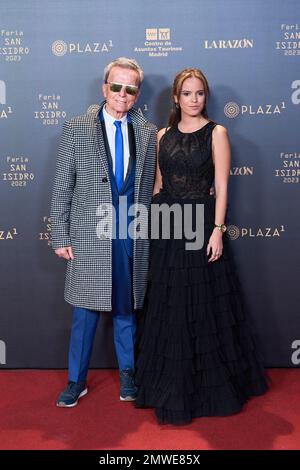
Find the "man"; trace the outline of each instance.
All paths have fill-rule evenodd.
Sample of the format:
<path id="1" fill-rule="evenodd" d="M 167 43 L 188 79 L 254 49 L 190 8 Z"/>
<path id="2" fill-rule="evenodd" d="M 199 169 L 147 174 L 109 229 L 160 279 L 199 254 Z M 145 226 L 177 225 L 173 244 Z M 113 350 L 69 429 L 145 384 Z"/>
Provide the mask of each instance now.
<path id="1" fill-rule="evenodd" d="M 71 119 L 65 123 L 59 150 L 53 193 L 51 211 L 53 248 L 58 256 L 68 260 L 65 290 L 65 300 L 74 306 L 69 352 L 69 383 L 57 400 L 57 407 L 76 407 L 79 398 L 88 392 L 86 380 L 93 343 L 100 312 L 108 311 L 112 313 L 114 330 L 114 341 L 120 372 L 120 400 L 134 401 L 137 391 L 134 382 L 134 349 L 136 322 L 134 311 L 142 307 L 146 287 L 149 245 L 148 239 L 137 238 L 133 240 L 118 238 L 119 220 L 117 215 L 115 223 L 116 239 L 100 234 L 98 229 L 101 218 L 106 213 L 100 208 L 113 206 L 118 214 L 119 196 L 127 197 L 127 205 L 142 204 L 149 207 L 151 201 L 156 162 L 156 127 L 150 123 L 133 107 L 139 95 L 144 73 L 134 59 L 120 58 L 107 65 L 104 71 L 104 82 L 102 89 L 105 100 L 97 111 Z M 127 217 L 124 222 L 128 226 L 131 220 Z"/>

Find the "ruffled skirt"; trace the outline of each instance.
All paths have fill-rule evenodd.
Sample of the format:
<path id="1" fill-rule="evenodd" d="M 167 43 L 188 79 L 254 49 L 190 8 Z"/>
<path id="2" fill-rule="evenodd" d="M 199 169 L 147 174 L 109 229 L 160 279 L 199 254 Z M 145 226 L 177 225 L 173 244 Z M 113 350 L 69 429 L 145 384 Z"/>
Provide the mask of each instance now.
<path id="1" fill-rule="evenodd" d="M 159 239 L 151 241 L 149 280 L 145 303 L 138 322 L 136 371 L 135 380 L 138 387 L 137 407 L 154 407 L 159 423 L 186 424 L 196 417 L 207 416 L 224 416 L 239 412 L 244 404 L 251 396 L 263 394 L 267 388 L 267 383 L 262 365 L 244 308 L 238 280 L 226 237 L 223 237 L 223 254 L 218 261 L 208 263 L 206 247 L 214 225 L 214 198 L 208 197 L 191 203 L 203 203 L 205 216 L 204 237 L 203 249 L 187 251 L 185 247 L 186 239 Z M 170 205 L 176 201 L 161 193 L 154 203 L 165 202 Z M 183 203 L 188 201 L 182 200 L 175 202 Z"/>

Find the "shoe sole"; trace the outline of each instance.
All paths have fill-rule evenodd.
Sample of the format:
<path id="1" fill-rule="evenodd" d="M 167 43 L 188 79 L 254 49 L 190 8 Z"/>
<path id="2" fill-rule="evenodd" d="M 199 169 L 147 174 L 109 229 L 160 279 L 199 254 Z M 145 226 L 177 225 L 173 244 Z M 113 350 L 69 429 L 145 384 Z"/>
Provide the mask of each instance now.
<path id="1" fill-rule="evenodd" d="M 83 390 L 78 397 L 77 401 L 71 404 L 66 404 L 63 402 L 57 402 L 56 405 L 58 407 L 63 407 L 70 408 L 75 407 L 78 403 L 79 399 L 84 396 L 88 393 L 88 389 L 87 388 Z"/>
<path id="2" fill-rule="evenodd" d="M 124 397 L 120 396 L 120 401 L 134 401 L 137 399 L 134 397 L 130 396 Z"/>

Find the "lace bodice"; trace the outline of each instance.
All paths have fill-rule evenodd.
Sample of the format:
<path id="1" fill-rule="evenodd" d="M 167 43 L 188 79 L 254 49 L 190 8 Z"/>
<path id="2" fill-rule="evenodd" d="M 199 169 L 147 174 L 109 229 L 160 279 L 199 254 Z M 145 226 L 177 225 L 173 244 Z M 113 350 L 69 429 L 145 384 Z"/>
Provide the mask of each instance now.
<path id="1" fill-rule="evenodd" d="M 212 131 L 216 125 L 215 123 L 210 121 L 203 127 L 195 132 L 187 133 L 182 133 L 177 126 L 171 127 L 162 137 L 160 142 L 159 159 L 159 163 L 162 176 L 163 184 L 162 190 L 176 197 L 187 198 L 195 198 L 204 196 L 209 194 L 214 178 L 214 168 L 211 145 L 212 137 Z"/>

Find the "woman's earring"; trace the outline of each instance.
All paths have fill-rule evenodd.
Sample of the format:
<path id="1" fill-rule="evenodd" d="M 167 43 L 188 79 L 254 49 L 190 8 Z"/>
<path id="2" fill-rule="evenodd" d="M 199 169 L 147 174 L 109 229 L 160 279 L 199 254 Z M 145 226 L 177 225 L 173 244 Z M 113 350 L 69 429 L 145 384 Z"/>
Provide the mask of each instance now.
<path id="1" fill-rule="evenodd" d="M 176 109 L 179 109 L 179 105 L 178 102 L 175 102 L 175 105 Z"/>

